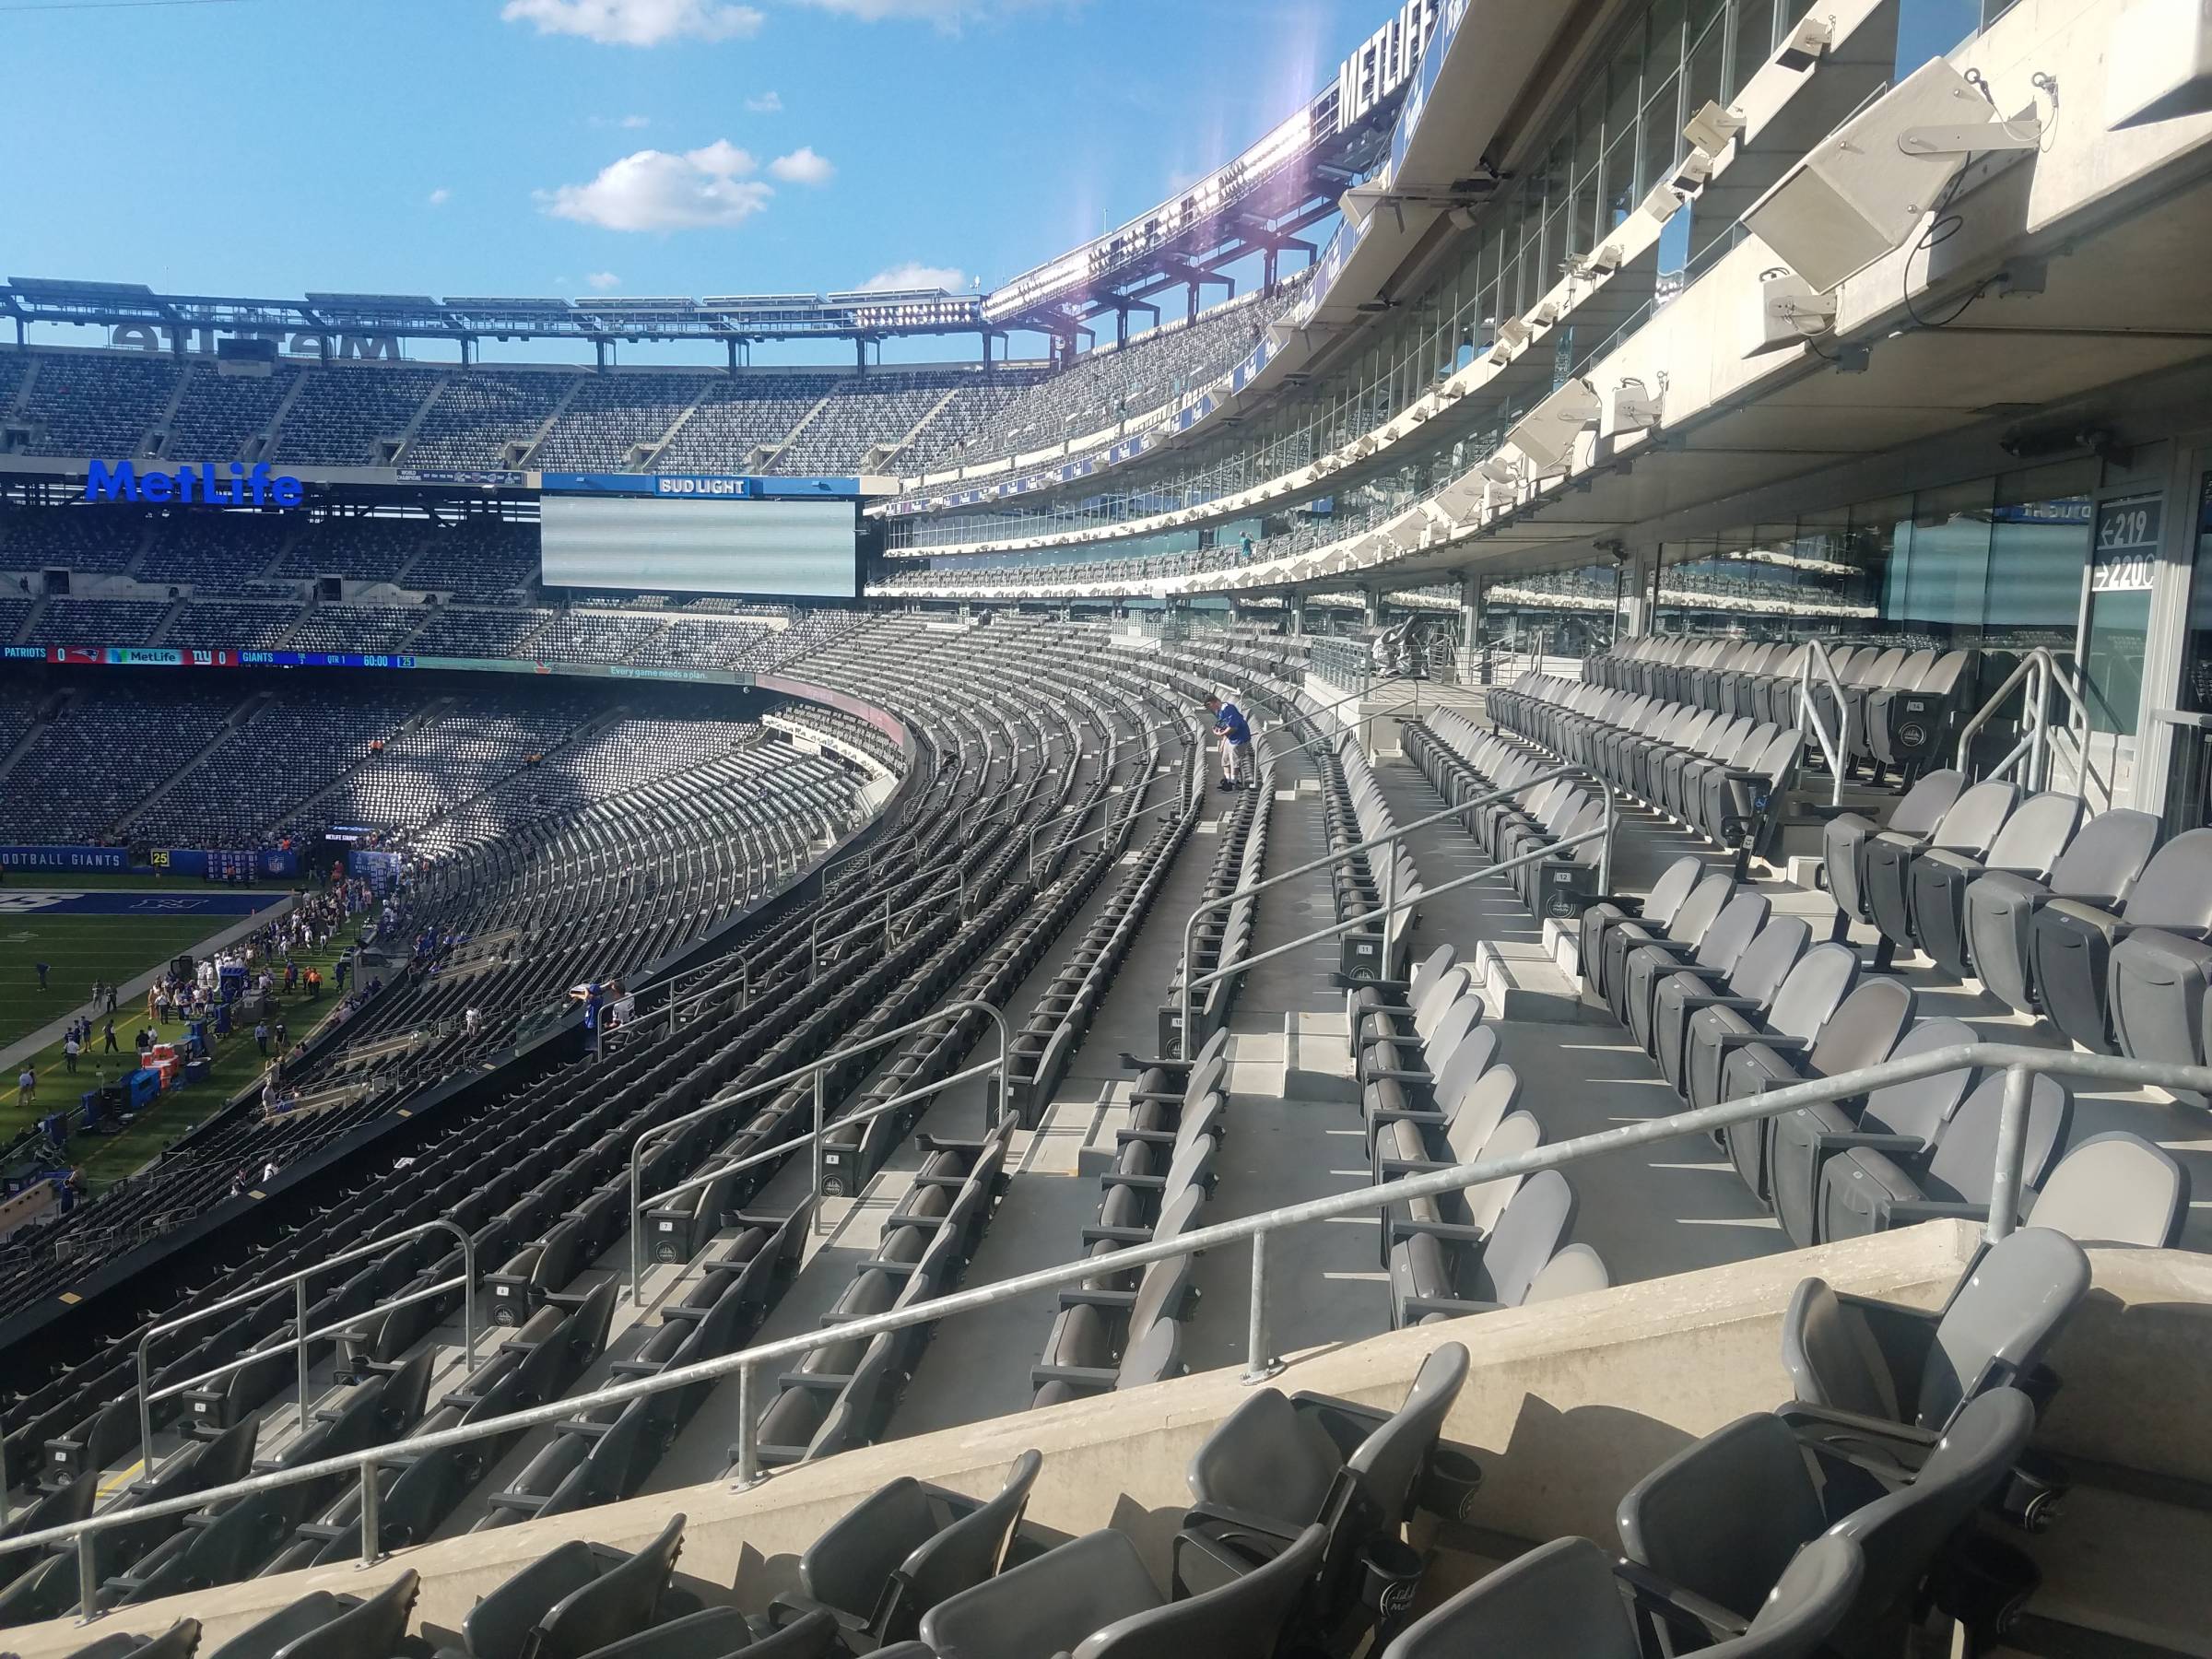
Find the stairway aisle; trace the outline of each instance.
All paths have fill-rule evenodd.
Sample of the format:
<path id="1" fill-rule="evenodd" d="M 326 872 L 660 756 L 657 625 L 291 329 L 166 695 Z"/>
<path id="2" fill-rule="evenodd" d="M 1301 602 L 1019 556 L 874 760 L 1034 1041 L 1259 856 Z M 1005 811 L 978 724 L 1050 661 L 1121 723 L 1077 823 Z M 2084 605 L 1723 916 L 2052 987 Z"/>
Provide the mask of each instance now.
<path id="1" fill-rule="evenodd" d="M 1369 1184 L 1359 1107 L 1349 1082 L 1343 993 L 1335 981 L 1341 947 L 1330 939 L 1259 964 L 1248 972 L 1234 1006 L 1227 1130 L 1217 1161 L 1219 1180 L 1204 1218 L 1209 1225 Z M 1270 1346 L 1278 1356 L 1389 1329 L 1389 1304 L 1373 1217 L 1357 1216 L 1277 1232 L 1268 1242 Z M 1193 1277 L 1200 1297 L 1186 1333 L 1185 1358 L 1193 1372 L 1244 1362 L 1247 1346 L 1251 1249 L 1240 1246 L 1202 1255 Z M 1318 769 L 1308 753 L 1279 757 L 1267 858 L 1269 876 L 1292 869 L 1327 853 Z M 1259 898 L 1253 945 L 1255 956 L 1327 926 L 1335 920 L 1329 871 L 1324 868 L 1270 889 Z M 1344 1076 L 1329 1099 L 1289 1098 L 1286 1019 L 1300 1016 L 1303 1071 L 1326 1065 Z"/>

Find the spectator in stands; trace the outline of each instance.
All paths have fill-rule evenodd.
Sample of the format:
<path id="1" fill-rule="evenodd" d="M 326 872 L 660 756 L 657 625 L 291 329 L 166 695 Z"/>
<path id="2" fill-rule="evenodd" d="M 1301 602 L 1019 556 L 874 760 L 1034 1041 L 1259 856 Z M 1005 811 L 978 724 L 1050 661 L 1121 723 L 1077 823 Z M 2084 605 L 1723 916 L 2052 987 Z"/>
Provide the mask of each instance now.
<path id="1" fill-rule="evenodd" d="M 1245 718 L 1234 702 L 1225 703 L 1217 696 L 1208 695 L 1204 704 L 1214 719 L 1214 734 L 1220 741 L 1222 778 L 1218 787 L 1223 791 L 1253 786 L 1251 761 L 1251 734 Z"/>
<path id="2" fill-rule="evenodd" d="M 1249 564 L 1253 561 L 1254 552 L 1254 541 L 1250 532 L 1246 531 L 1240 536 L 1239 554 L 1239 563 Z"/>

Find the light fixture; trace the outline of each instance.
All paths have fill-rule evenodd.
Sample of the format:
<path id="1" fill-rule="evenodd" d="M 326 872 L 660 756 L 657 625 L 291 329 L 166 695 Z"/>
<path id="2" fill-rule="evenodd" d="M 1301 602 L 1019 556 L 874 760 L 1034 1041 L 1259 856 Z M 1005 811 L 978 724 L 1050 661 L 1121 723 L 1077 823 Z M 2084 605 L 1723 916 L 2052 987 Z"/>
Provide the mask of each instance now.
<path id="1" fill-rule="evenodd" d="M 1798 345 L 1833 331 L 1837 304 L 1833 292 L 1816 293 L 1803 277 L 1785 268 L 1776 267 L 1762 273 L 1757 304 L 1757 324 L 1751 355 Z"/>
<path id="2" fill-rule="evenodd" d="M 1663 409 L 1662 397 L 1652 394 L 1641 379 L 1625 378 L 1615 389 L 1612 401 L 1611 429 L 1616 432 L 1645 430 L 1656 428 L 1661 422 Z"/>
<path id="3" fill-rule="evenodd" d="M 1713 164 L 1712 155 L 1700 147 L 1693 147 L 1685 158 L 1670 182 L 1670 188 L 1684 195 L 1694 194 L 1711 175 Z"/>
<path id="4" fill-rule="evenodd" d="M 1528 320 L 1532 327 L 1547 327 L 1558 320 L 1559 313 L 1559 306 L 1552 300 L 1547 300 L 1535 305 L 1528 314 Z"/>
<path id="5" fill-rule="evenodd" d="M 1807 16 L 1796 24 L 1773 60 L 1783 67 L 1801 72 L 1811 69 L 1833 41 L 1835 30 L 1833 18 Z"/>
<path id="6" fill-rule="evenodd" d="M 1683 127 L 1683 135 L 1691 144 L 1717 157 L 1732 139 L 1747 126 L 1746 117 L 1735 110 L 1709 100 Z"/>
<path id="7" fill-rule="evenodd" d="M 2038 143 L 2041 124 L 2031 115 L 2004 122 L 1975 85 L 1945 59 L 1934 58 L 1809 152 L 1743 215 L 1747 226 L 1816 289 L 1825 291 L 1911 241 L 1970 152 L 2032 149 Z"/>
<path id="8" fill-rule="evenodd" d="M 1597 276 L 1610 274 L 1620 266 L 1623 256 L 1620 248 L 1615 242 L 1607 241 L 1600 244 L 1582 262 L 1573 266 L 1573 273 L 1580 280 L 1590 280 Z"/>
<path id="9" fill-rule="evenodd" d="M 2105 79 L 2107 127 L 2116 130 L 2212 112 L 2212 15 L 2192 0 L 2137 0 L 2115 21 Z"/>
<path id="10" fill-rule="evenodd" d="M 1476 471 L 1487 481 L 1511 490 L 1518 485 L 1524 476 L 1524 470 L 1519 462 L 1500 450 L 1478 465 Z"/>
<path id="11" fill-rule="evenodd" d="M 1506 441 L 1523 453 L 1538 474 L 1557 471 L 1571 461 L 1578 435 L 1598 420 L 1603 403 L 1586 380 L 1570 380 L 1535 406 L 1507 434 Z"/>
<path id="12" fill-rule="evenodd" d="M 1661 183 L 1653 186 L 1640 205 L 1639 210 L 1664 224 L 1679 209 L 1683 198 L 1666 183 Z"/>
<path id="13" fill-rule="evenodd" d="M 1518 348 L 1529 339 L 1531 333 L 1528 324 L 1519 317 L 1508 317 L 1500 321 L 1497 329 L 1499 344 L 1511 348 Z"/>

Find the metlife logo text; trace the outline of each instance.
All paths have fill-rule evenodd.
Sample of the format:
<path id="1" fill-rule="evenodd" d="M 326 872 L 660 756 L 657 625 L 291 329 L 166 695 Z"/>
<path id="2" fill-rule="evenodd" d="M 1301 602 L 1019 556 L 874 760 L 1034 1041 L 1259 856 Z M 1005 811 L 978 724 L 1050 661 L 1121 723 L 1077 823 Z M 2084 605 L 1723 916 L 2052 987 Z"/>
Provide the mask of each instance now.
<path id="1" fill-rule="evenodd" d="M 112 464 L 90 461 L 83 496 L 87 502 L 117 501 L 294 508 L 304 504 L 302 480 L 290 475 L 273 475 L 267 464 L 229 463 L 226 471 L 216 463 L 186 464 L 169 471 L 141 470 L 129 459 Z"/>

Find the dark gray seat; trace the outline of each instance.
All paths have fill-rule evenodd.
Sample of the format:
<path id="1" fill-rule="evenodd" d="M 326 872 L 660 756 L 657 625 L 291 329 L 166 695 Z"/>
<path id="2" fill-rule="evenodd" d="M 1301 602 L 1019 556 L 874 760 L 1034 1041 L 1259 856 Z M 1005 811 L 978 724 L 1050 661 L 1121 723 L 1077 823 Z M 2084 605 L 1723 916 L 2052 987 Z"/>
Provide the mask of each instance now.
<path id="1" fill-rule="evenodd" d="M 1800 1406 L 1783 1410 L 1800 1425 L 1837 1424 L 1849 1432 L 1900 1428 L 1924 1439 L 1946 1430 L 1967 1403 L 1993 1389 L 2023 1386 L 2046 1398 L 2055 1380 L 2036 1377 L 2042 1355 L 2089 1289 L 2089 1266 L 2078 1243 L 2053 1229 L 2029 1226 L 1993 1244 L 1967 1272 L 1942 1310 L 1934 1312 L 1837 1292 L 1818 1277 L 1801 1281 L 1783 1316 L 1783 1358 Z"/>
<path id="2" fill-rule="evenodd" d="M 818 1536 L 800 1558 L 800 1592 L 774 1603 L 771 1616 L 779 1626 L 818 1609 L 830 1611 L 839 1626 L 879 1644 L 913 1639 L 923 1612 L 997 1572 L 1042 1463 L 1033 1449 L 1018 1457 L 999 1492 L 986 1500 L 904 1477 L 874 1492 Z"/>
<path id="3" fill-rule="evenodd" d="M 1429 1484 L 1444 1418 L 1465 1382 L 1470 1359 L 1465 1347 L 1449 1342 L 1430 1354 L 1397 1411 L 1389 1414 L 1326 1396 L 1261 1390 L 1215 1429 L 1193 1458 L 1185 1477 L 1194 1500 L 1173 1547 L 1177 1584 L 1203 1588 L 1225 1573 L 1244 1571 L 1292 1547 L 1308 1526 L 1319 1523 L 1327 1542 L 1315 1565 L 1313 1595 L 1303 1616 L 1335 1651 L 1350 1642 L 1376 1610 L 1360 1606 L 1364 1559 L 1384 1543 L 1395 1543 Z M 1445 1461 L 1461 1472 L 1455 1494 L 1469 1492 L 1480 1477 L 1469 1458 L 1455 1453 Z"/>
<path id="4" fill-rule="evenodd" d="M 1557 1170 L 1543 1170 L 1524 1178 L 1506 1177 L 1467 1191 L 1468 1221 L 1458 1223 L 1406 1218 L 1394 1221 L 1391 1267 L 1394 1324 L 1402 1326 L 1523 1305 L 1538 1277 L 1572 1230 L 1577 1206 L 1572 1187 Z M 1492 1137 L 1500 1157 L 1528 1150 L 1541 1135 L 1529 1113 L 1514 1113 Z M 1484 1211 L 1503 1197 L 1493 1224 L 1483 1226 Z M 1528 1135 L 1512 1143 L 1510 1132 L 1524 1124 Z"/>
<path id="5" fill-rule="evenodd" d="M 560 1545 L 498 1586 L 469 1612 L 462 1627 L 467 1653 L 478 1659 L 575 1659 L 652 1625 L 681 1546 L 685 1515 L 674 1514 L 659 1536 L 634 1553 L 616 1551 L 578 1540 Z"/>
<path id="6" fill-rule="evenodd" d="M 1888 833 L 1924 844 L 1965 787 L 1964 775 L 1947 769 L 1924 774 L 1893 807 L 1886 830 L 1863 814 L 1844 813 L 1833 818 L 1823 827 L 1823 873 L 1839 910 L 1838 937 L 1852 921 L 1873 921 L 1865 901 L 1865 846 L 1877 834 Z"/>
<path id="7" fill-rule="evenodd" d="M 1817 1224 L 1820 1241 L 1831 1241 L 1935 1218 L 1987 1219 L 2006 1077 L 1998 1072 L 1981 1080 L 1947 1120 L 1938 1125 L 1933 1145 L 1916 1152 L 1853 1148 L 1832 1157 L 1822 1171 Z M 2066 1133 L 2072 1108 L 2072 1095 L 2056 1077 L 2038 1075 L 2031 1083 L 2021 1179 L 2029 1185 L 2040 1187 Z"/>
<path id="8" fill-rule="evenodd" d="M 119 1632 L 97 1640 L 71 1654 L 69 1659 L 190 1659 L 198 1644 L 202 1626 L 196 1618 L 180 1618 L 159 1636 L 147 1637 Z"/>
<path id="9" fill-rule="evenodd" d="M 2189 1214 L 2191 1185 L 2187 1171 L 2161 1148 L 2132 1134 L 2112 1131 L 2077 1142 L 2060 1159 L 2034 1198 L 2027 1215 L 2031 1225 L 2058 1230 L 2081 1242 L 2175 1248 Z"/>
<path id="10" fill-rule="evenodd" d="M 1841 1075 L 1875 1064 L 1888 1055 L 1912 1018 L 1917 994 L 1900 980 L 1876 979 L 1860 982 L 1844 999 L 1809 1045 L 1798 1039 L 1764 1038 L 1736 1048 L 1722 1060 L 1720 1099 L 1728 1100 L 1810 1079 Z M 1771 1119 L 1756 1119 L 1721 1130 L 1719 1137 L 1746 1183 L 1763 1199 L 1771 1194 L 1768 1159 Z"/>
<path id="11" fill-rule="evenodd" d="M 1884 948 L 1913 947 L 1912 865 L 1919 856 L 1943 850 L 1983 861 L 2020 802 L 2020 787 L 2009 782 L 1990 781 L 1974 784 L 1961 793 L 1927 837 L 1885 830 L 1868 839 L 1860 850 L 1860 872 L 1866 910 L 1886 942 Z"/>
<path id="12" fill-rule="evenodd" d="M 584 1659 L 830 1659 L 845 1651 L 838 1640 L 838 1621 L 824 1608 L 797 1617 L 792 1623 L 765 1634 L 755 1630 L 743 1613 L 734 1608 L 713 1607 L 669 1620 L 597 1649 Z"/>
<path id="13" fill-rule="evenodd" d="M 1743 952 L 1726 976 L 1715 976 L 1691 966 L 1664 977 L 1653 993 L 1650 1052 L 1678 1093 L 1685 1092 L 1683 1051 L 1691 1014 L 1703 1007 L 1725 1006 L 1763 1012 L 1810 941 L 1810 927 L 1800 917 L 1772 917 Z"/>
<path id="14" fill-rule="evenodd" d="M 2033 972 L 2032 939 L 2036 912 L 2053 900 L 2069 900 L 2100 911 L 2112 911 L 2128 898 L 2157 844 L 2161 826 L 2154 814 L 2117 808 L 2096 816 L 2082 827 L 2053 865 L 2047 883 L 2021 874 L 1994 870 L 1974 878 L 1965 890 L 1964 941 L 1968 962 L 1985 988 L 2018 1012 L 2034 1014 L 2045 1005 Z"/>
<path id="15" fill-rule="evenodd" d="M 419 1590 L 419 1575 L 412 1570 L 402 1572 L 390 1585 L 365 1599 L 316 1591 L 267 1617 L 215 1650 L 210 1659 L 385 1659 L 396 1653 Z"/>
<path id="16" fill-rule="evenodd" d="M 2212 829 L 2199 829 L 2174 838 L 2149 858 L 2121 910 L 2069 900 L 2048 900 L 2035 912 L 2031 947 L 2035 981 L 2045 1012 L 2065 1036 L 2097 1053 L 2115 1052 L 2109 1016 L 2118 947 L 2139 931 L 2157 930 L 2185 948 L 2173 959 L 2177 968 L 2194 962 L 2194 947 L 2212 934 Z M 2148 1041 L 2171 1021 L 2171 1010 L 2187 1006 L 2190 994 L 2201 998 L 2202 971 L 2175 974 L 2153 966 L 2157 951 L 2143 958 L 2144 987 L 2136 1011 L 2136 1033 Z M 2154 985 L 2171 980 L 2165 1012 L 2158 1009 Z"/>
<path id="17" fill-rule="evenodd" d="M 1909 1477 L 1878 1484 L 1856 1477 L 1857 1468 L 1814 1447 L 1823 1469 L 1817 1484 L 1802 1441 L 1781 1417 L 1760 1413 L 1739 1419 L 1672 1457 L 1622 1499 L 1616 1520 L 1628 1559 L 1685 1593 L 1747 1621 L 1799 1550 L 1828 1535 L 1850 1541 L 1861 1551 L 1865 1570 L 1820 1651 L 1845 1659 L 1888 1659 L 1902 1651 L 1908 1628 L 1923 1609 L 1924 1585 L 1944 1547 L 2006 1478 L 2033 1428 L 2034 1407 L 2019 1391 L 1999 1387 L 1975 1400 Z"/>
<path id="18" fill-rule="evenodd" d="M 1700 1108 L 1720 1102 L 1723 1069 L 1731 1052 L 1750 1043 L 1809 1043 L 1824 1028 L 1855 986 L 1861 967 L 1856 950 L 1849 945 L 1829 940 L 1808 951 L 1794 963 L 1764 1008 L 1730 1004 L 1698 1008 L 1687 1025 L 1680 1085 L 1691 1105 Z"/>
<path id="19" fill-rule="evenodd" d="M 1771 1201 L 1784 1231 L 1797 1247 L 1818 1242 L 1820 1175 L 1835 1154 L 1856 1147 L 1914 1154 L 1925 1149 L 1971 1088 L 1978 1074 L 1974 1067 L 1961 1067 L 1872 1090 L 1855 1115 L 1843 1102 L 1823 1102 L 1797 1109 L 1768 1123 L 1767 1165 Z M 1898 1041 L 1887 1059 L 1902 1060 L 1977 1041 L 1972 1029 L 1952 1018 L 1921 1020 Z"/>
<path id="20" fill-rule="evenodd" d="M 1697 884 L 1704 870 L 1703 861 L 1687 853 L 1672 862 L 1660 875 L 1640 906 L 1631 910 L 1629 902 L 1614 898 L 1586 907 L 1579 922 L 1579 962 L 1582 978 L 1602 998 L 1607 989 L 1604 980 L 1606 935 L 1618 924 L 1638 919 L 1648 926 L 1664 931 Z"/>
<path id="21" fill-rule="evenodd" d="M 1648 1573 L 1617 1574 L 1613 1558 L 1586 1538 L 1559 1538 L 1498 1569 L 1410 1626 L 1384 1650 L 1383 1659 L 1469 1659 L 1473 1655 L 1559 1655 L 1580 1659 L 1641 1659 L 1637 1613 L 1688 1635 L 1700 1653 L 1719 1659 L 1806 1659 L 1846 1610 L 1864 1573 L 1860 1552 L 1850 1539 L 1833 1535 L 1816 1540 L 1795 1555 L 1748 1621 L 1673 1591 Z M 1635 1599 L 1636 1614 L 1623 1599 L 1623 1591 Z"/>
<path id="22" fill-rule="evenodd" d="M 1171 1600 L 1159 1592 L 1135 1545 L 1126 1535 L 1109 1530 L 1080 1536 L 941 1603 L 923 1618 L 921 1640 L 938 1659 L 1031 1659 L 1063 1653 L 1086 1659 L 1272 1659 L 1287 1624 L 1321 1563 L 1326 1529 L 1317 1524 L 1305 1528 L 1272 1559 L 1187 1598 Z"/>
<path id="23" fill-rule="evenodd" d="M 1967 853 L 1936 844 L 1910 861 L 1910 918 L 1913 943 L 1947 974 L 1962 978 L 1971 970 L 1965 922 L 1965 896 L 1969 886 L 1985 873 L 2006 873 L 2031 880 L 2045 880 L 2081 825 L 2084 804 L 2077 795 L 2047 791 L 2027 800 L 2012 814 L 1989 847 L 1986 859 L 1978 861 Z"/>

